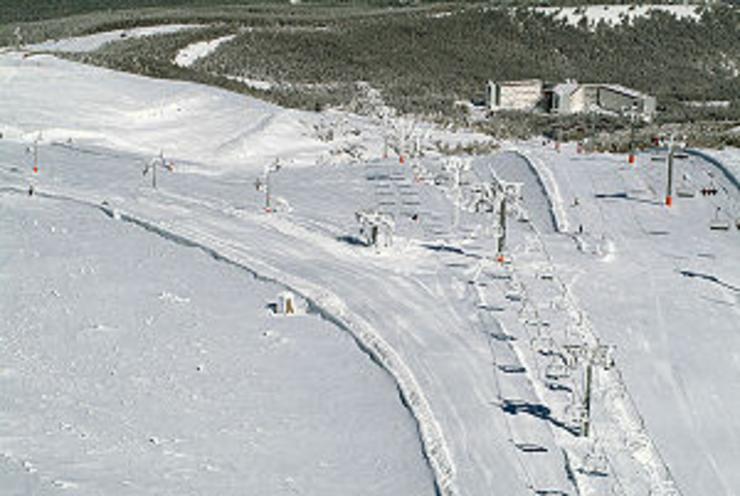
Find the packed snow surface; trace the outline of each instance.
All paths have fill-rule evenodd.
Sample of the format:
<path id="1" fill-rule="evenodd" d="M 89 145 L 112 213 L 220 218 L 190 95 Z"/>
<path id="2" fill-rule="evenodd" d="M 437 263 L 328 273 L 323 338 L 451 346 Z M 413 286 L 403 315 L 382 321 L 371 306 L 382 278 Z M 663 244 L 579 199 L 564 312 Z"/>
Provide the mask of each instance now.
<path id="1" fill-rule="evenodd" d="M 28 46 L 28 49 L 36 51 L 65 52 L 90 52 L 98 49 L 108 43 L 119 41 L 130 38 L 139 38 L 161 34 L 165 34 L 172 33 L 186 29 L 190 29 L 201 27 L 201 25 L 183 24 L 168 24 L 166 25 L 140 27 L 124 30 L 114 30 L 77 37 L 58 40 L 53 40 Z"/>
<path id="2" fill-rule="evenodd" d="M 359 486 L 364 494 L 432 494 L 433 480 L 420 451 L 414 420 L 399 401 L 393 381 L 358 349 L 349 335 L 316 315 L 305 315 L 305 304 L 299 302 L 299 316 L 274 316 L 269 308 L 283 287 L 257 279 L 242 269 L 218 262 L 203 252 L 178 245 L 126 223 L 110 220 L 102 211 L 64 200 L 5 193 L 0 194 L 0 343 L 3 422 L 0 426 L 0 494 L 61 494 L 67 489 L 78 495 L 215 494 L 353 494 Z"/>
<path id="3" fill-rule="evenodd" d="M 233 39 L 236 35 L 229 35 L 211 40 L 194 43 L 184 48 L 178 52 L 175 58 L 175 64 L 182 67 L 189 67 L 195 63 L 198 60 L 211 54 L 221 45 Z"/>

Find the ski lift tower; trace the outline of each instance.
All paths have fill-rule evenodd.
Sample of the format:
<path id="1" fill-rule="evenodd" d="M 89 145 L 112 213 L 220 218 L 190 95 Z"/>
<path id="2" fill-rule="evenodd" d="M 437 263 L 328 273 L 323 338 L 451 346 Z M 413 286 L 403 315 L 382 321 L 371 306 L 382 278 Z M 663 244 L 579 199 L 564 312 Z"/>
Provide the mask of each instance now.
<path id="1" fill-rule="evenodd" d="M 595 366 L 605 371 L 611 369 L 614 365 L 614 346 L 598 344 L 590 346 L 584 344 L 577 345 L 566 345 L 564 349 L 567 356 L 567 360 L 571 367 L 574 368 L 581 364 L 584 366 L 584 376 L 582 408 L 579 418 L 580 422 L 580 434 L 585 437 L 589 437 L 591 420 L 591 409 L 592 387 Z"/>
<path id="2" fill-rule="evenodd" d="M 166 159 L 162 150 L 161 149 L 159 156 L 152 159 L 145 167 L 142 172 L 144 176 L 151 171 L 152 177 L 152 188 L 157 189 L 157 167 L 165 168 L 171 171 L 173 170 L 174 163 Z"/>
<path id="3" fill-rule="evenodd" d="M 630 124 L 630 128 L 629 151 L 628 160 L 629 164 L 634 165 L 636 160 L 635 139 L 635 125 L 637 118 L 638 114 L 637 109 L 637 102 L 632 102 L 632 106 L 626 106 L 622 107 L 622 114 L 628 116 Z"/>
<path id="4" fill-rule="evenodd" d="M 497 181 L 498 199 L 498 221 L 497 260 L 503 263 L 507 234 L 507 204 L 511 204 L 516 207 L 521 197 L 522 183 L 512 182 Z"/>
<path id="5" fill-rule="evenodd" d="M 459 218 L 462 199 L 462 176 L 463 172 L 470 170 L 470 161 L 468 160 L 457 157 L 452 157 L 443 164 L 443 171 L 450 179 L 453 185 L 451 185 L 455 195 L 455 199 L 453 225 L 456 229 L 459 223 Z"/>
<path id="6" fill-rule="evenodd" d="M 379 212 L 373 209 L 359 210 L 355 215 L 358 223 L 360 224 L 360 235 L 366 246 L 370 246 L 378 248 L 386 248 L 391 246 L 393 241 L 393 234 L 395 230 L 395 222 L 392 215 L 387 213 Z"/>
<path id="7" fill-rule="evenodd" d="M 265 167 L 262 179 L 258 178 L 255 182 L 255 187 L 257 191 L 263 191 L 265 194 L 265 204 L 264 208 L 265 212 L 269 213 L 273 212 L 271 192 L 271 183 L 270 179 L 272 174 L 279 171 L 282 167 L 279 157 L 273 163 Z"/>
<path id="8" fill-rule="evenodd" d="M 665 202 L 666 206 L 671 207 L 673 204 L 673 172 L 674 155 L 677 148 L 682 149 L 686 148 L 686 143 L 684 142 L 677 143 L 673 134 L 671 134 L 667 143 L 668 150 L 667 159 L 667 189 Z"/>
<path id="9" fill-rule="evenodd" d="M 478 195 L 474 202 L 475 211 L 480 212 L 491 212 L 495 218 L 495 237 L 497 238 L 496 251 L 496 260 L 502 264 L 504 261 L 504 252 L 506 247 L 507 231 L 507 218 L 509 207 L 519 208 L 518 202 L 522 197 L 521 191 L 523 183 L 502 181 L 496 178 L 492 182 L 479 185 L 477 192 Z"/>

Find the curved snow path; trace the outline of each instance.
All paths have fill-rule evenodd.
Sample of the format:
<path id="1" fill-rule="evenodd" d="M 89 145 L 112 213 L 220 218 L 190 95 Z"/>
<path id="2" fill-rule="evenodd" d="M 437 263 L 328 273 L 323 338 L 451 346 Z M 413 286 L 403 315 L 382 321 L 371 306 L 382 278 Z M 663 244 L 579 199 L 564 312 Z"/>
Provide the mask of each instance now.
<path id="1" fill-rule="evenodd" d="M 209 234 L 195 226 L 182 223 L 175 225 L 152 221 L 132 212 L 108 205 L 105 201 L 68 192 L 36 192 L 37 195 L 69 201 L 99 209 L 111 217 L 132 223 L 182 245 L 201 249 L 218 260 L 225 261 L 247 271 L 255 277 L 282 285 L 293 291 L 308 301 L 311 309 L 353 336 L 362 350 L 394 378 L 404 402 L 417 423 L 425 456 L 433 472 L 439 495 L 452 496 L 458 492 L 453 484 L 455 471 L 446 443 L 439 425 L 420 386 L 407 366 L 396 352 L 367 321 L 351 311 L 338 295 L 294 274 L 289 274 L 251 255 L 249 248 L 232 241 Z M 19 187 L 9 187 L 3 189 L 27 195 L 27 190 Z"/>
<path id="2" fill-rule="evenodd" d="M 503 180 L 522 183 L 522 195 L 531 220 L 542 233 L 550 233 L 558 231 L 562 222 L 558 222 L 550 195 L 538 171 L 532 164 L 531 160 L 519 151 L 506 152 L 482 159 L 476 159 L 473 163 L 474 170 L 480 179 L 490 181 L 492 174 Z"/>

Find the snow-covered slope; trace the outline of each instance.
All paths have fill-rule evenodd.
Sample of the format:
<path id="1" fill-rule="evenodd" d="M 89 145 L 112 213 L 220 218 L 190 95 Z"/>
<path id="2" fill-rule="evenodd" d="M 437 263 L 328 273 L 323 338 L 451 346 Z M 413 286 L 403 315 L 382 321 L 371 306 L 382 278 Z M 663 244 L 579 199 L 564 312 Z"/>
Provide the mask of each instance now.
<path id="1" fill-rule="evenodd" d="M 169 157 L 199 163 L 207 170 L 241 167 L 261 167 L 279 155 L 296 161 L 311 160 L 328 146 L 309 136 L 311 125 L 302 121 L 305 115 L 231 93 L 191 84 L 167 82 L 135 77 L 63 61 L 50 56 L 37 56 L 25 60 L 18 56 L 6 56 L 1 60 L 0 77 L 3 87 L 0 91 L 0 105 L 5 109 L 0 126 L 8 138 L 26 137 L 32 139 L 41 131 L 43 141 L 82 140 L 112 148 L 154 155 L 163 150 Z"/>
<path id="2" fill-rule="evenodd" d="M 52 40 L 41 43 L 30 45 L 26 48 L 36 51 L 63 52 L 90 52 L 98 49 L 107 43 L 114 42 L 130 38 L 139 38 L 161 34 L 166 34 L 192 28 L 202 27 L 201 25 L 185 24 L 168 24 L 166 25 L 142 27 L 126 30 L 120 30 L 108 31 L 94 34 L 59 40 Z"/>
<path id="3" fill-rule="evenodd" d="M 421 453 L 415 423 L 396 395 L 395 383 L 354 345 L 350 336 L 315 314 L 276 318 L 267 307 L 283 288 L 257 279 L 237 267 L 213 261 L 206 253 L 172 243 L 132 225 L 111 220 L 101 211 L 71 202 L 0 192 L 0 377 L 2 421 L 0 425 L 0 494 L 152 495 L 157 494 L 356 494 L 359 486 L 362 494 L 432 494 L 433 480 Z"/>
<path id="4" fill-rule="evenodd" d="M 712 197 L 677 198 L 673 210 L 661 205 L 664 166 L 642 154 L 637 168 L 628 167 L 624 156 L 580 155 L 566 146 L 560 153 L 532 144 L 519 144 L 516 151 L 474 160 L 458 188 L 450 181 L 448 160 L 430 153 L 408 167 L 393 156 L 382 160 L 382 134 L 365 120 L 344 114 L 344 129 L 359 128 L 360 142 L 369 136 L 358 166 L 327 161 L 338 143 L 321 139 L 314 126 L 338 115 L 294 112 L 202 86 L 149 80 L 40 57 L 0 56 L 3 139 L 0 143 L 0 179 L 7 188 L 22 192 L 32 183 L 39 194 L 57 198 L 56 209 L 78 204 L 98 214 L 101 206 L 125 226 L 166 242 L 198 247 L 212 257 L 292 288 L 306 298 L 314 309 L 347 333 L 391 378 L 419 429 L 412 443 L 423 452 L 441 494 L 480 495 L 487 494 L 672 495 L 737 494 L 740 484 L 732 469 L 740 424 L 735 418 L 738 378 L 738 230 L 709 231 L 717 206 L 722 219 L 740 217 L 738 194 L 712 164 L 696 157 L 677 165 L 676 189 L 697 191 L 713 183 L 720 192 Z M 476 183 L 496 177 L 523 183 L 521 208 L 511 208 L 504 264 L 494 258 L 495 215 L 466 209 Z M 585 355 L 571 368 L 561 366 L 573 350 L 616 344 L 615 365 L 603 358 L 594 372 L 591 436 L 579 436 Z M 395 247 L 377 253 L 358 241 L 355 211 L 372 206 L 395 216 Z M 283 199 L 277 212 L 263 211 L 264 195 L 253 187 L 264 163 L 285 156 L 284 167 L 271 178 L 272 194 Z M 158 190 L 153 191 L 140 169 L 161 146 L 176 162 L 174 171 L 160 170 Z M 30 173 L 31 155 L 24 149 L 42 131 L 39 148 L 40 174 Z M 166 304 L 181 302 L 181 292 L 164 288 Z M 425 491 L 421 478 L 399 484 L 422 484 L 406 491 Z M 13 218 L 26 215 L 15 197 Z M 388 446 L 410 464 L 406 450 Z M 65 101 L 53 96 L 59 87 L 68 93 Z"/>
<path id="5" fill-rule="evenodd" d="M 575 237 L 585 245 L 604 247 L 599 258 L 582 257 L 563 266 L 575 293 L 587 310 L 595 328 L 606 342 L 615 345 L 626 383 L 664 457 L 685 494 L 738 494 L 740 482 L 733 468 L 740 454 L 740 424 L 732 414 L 740 405 L 740 334 L 740 231 L 733 226 L 740 217 L 740 191 L 716 166 L 695 157 L 676 161 L 674 208 L 663 206 L 666 184 L 665 160 L 653 160 L 650 154 L 640 155 L 636 168 L 628 165 L 622 156 L 579 155 L 569 146 L 560 155 L 534 147 L 529 150 L 557 179 L 572 230 L 583 226 L 584 234 Z M 715 218 L 730 225 L 730 231 L 710 230 Z M 703 197 L 700 191 L 707 186 L 719 188 L 719 195 Z M 726 163 L 738 163 L 740 156 L 729 152 L 723 155 Z M 569 256 L 560 249 L 553 258 L 567 261 Z M 694 197 L 683 197 L 675 192 L 692 192 Z"/>
<path id="6" fill-rule="evenodd" d="M 322 114 L 286 109 L 249 97 L 196 84 L 155 80 L 77 64 L 46 55 L 27 57 L 11 53 L 0 58 L 0 105 L 4 110 L 0 118 L 0 131 L 8 138 L 30 142 L 38 138 L 45 143 L 71 141 L 92 144 L 154 156 L 163 151 L 165 155 L 202 173 L 218 173 L 229 170 L 261 170 L 277 158 L 296 166 L 327 162 L 347 162 L 382 153 L 384 138 L 389 131 L 374 119 L 333 111 Z M 426 125 L 424 131 L 432 139 L 453 144 L 488 140 L 485 136 L 469 133 L 451 134 Z M 322 138 L 317 130 L 329 126 L 335 128 L 331 139 Z"/>

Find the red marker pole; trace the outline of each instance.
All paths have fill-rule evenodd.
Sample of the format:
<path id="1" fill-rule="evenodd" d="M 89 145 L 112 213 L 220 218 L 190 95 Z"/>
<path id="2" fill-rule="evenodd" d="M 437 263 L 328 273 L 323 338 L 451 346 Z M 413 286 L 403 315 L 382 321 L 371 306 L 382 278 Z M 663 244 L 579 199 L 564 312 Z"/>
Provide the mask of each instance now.
<path id="1" fill-rule="evenodd" d="M 38 169 L 39 171 L 38 164 L 38 141 L 34 141 L 34 165 L 33 170 L 34 174 L 38 174 Z"/>
<path id="2" fill-rule="evenodd" d="M 672 196 L 673 170 L 673 159 L 674 147 L 672 141 L 669 146 L 669 150 L 667 162 L 668 167 L 667 176 L 667 185 L 666 202 L 666 206 L 671 207 L 673 203 Z"/>

